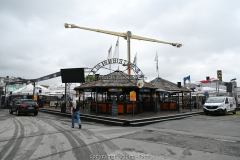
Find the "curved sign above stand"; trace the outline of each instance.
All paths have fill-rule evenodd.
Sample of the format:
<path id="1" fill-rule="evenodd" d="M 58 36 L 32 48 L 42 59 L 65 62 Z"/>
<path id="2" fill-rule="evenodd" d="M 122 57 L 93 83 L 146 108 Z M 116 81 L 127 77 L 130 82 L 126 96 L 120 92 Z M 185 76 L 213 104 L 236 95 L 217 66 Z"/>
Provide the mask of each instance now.
<path id="1" fill-rule="evenodd" d="M 89 72 L 88 76 L 92 75 L 95 76 L 95 75 L 98 71 L 98 70 L 102 68 L 106 69 L 105 66 L 113 64 L 119 64 L 125 67 L 131 66 L 130 67 L 135 74 L 136 75 L 129 75 L 134 79 L 142 79 L 144 78 L 144 74 L 143 73 L 140 69 L 136 64 L 132 63 L 129 64 L 127 60 L 115 58 L 111 58 L 113 59 L 108 59 L 101 62 L 94 66 L 90 72 Z M 103 78 L 106 79 L 106 77 Z M 116 78 L 119 79 L 119 78 L 120 77 Z"/>

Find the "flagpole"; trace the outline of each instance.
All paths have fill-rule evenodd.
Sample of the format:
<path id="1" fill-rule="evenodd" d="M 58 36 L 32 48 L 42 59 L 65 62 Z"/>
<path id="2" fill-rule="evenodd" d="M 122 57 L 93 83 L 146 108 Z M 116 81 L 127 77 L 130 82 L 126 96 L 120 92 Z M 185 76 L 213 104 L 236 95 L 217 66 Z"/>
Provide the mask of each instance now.
<path id="1" fill-rule="evenodd" d="M 109 50 L 108 51 L 108 58 L 106 59 L 112 59 L 112 43 L 111 46 Z M 109 64 L 109 65 L 110 75 L 111 73 L 111 64 Z"/>
<path id="2" fill-rule="evenodd" d="M 135 66 L 134 70 L 136 71 L 137 63 L 137 51 L 134 58 L 133 65 Z"/>
<path id="3" fill-rule="evenodd" d="M 114 52 L 113 57 L 114 58 L 120 59 L 119 58 L 119 35 L 116 43 Z M 118 64 L 118 71 L 119 69 L 119 62 Z"/>
<path id="4" fill-rule="evenodd" d="M 156 61 L 156 69 L 158 73 L 158 77 L 159 79 L 159 75 L 158 62 L 158 57 L 157 52 L 156 50 L 156 55 L 154 61 Z"/>
<path id="5" fill-rule="evenodd" d="M 119 60 L 119 37 L 118 35 L 117 44 L 115 45 L 117 45 L 118 57 L 117 57 Z M 118 72 L 119 70 L 119 62 L 118 64 Z M 115 50 L 116 50 L 116 48 L 115 46 Z M 115 53 L 115 51 L 113 52 Z"/>
<path id="6" fill-rule="evenodd" d="M 111 71 L 112 67 L 110 63 L 110 65 L 110 73 L 111 75 Z M 111 46 L 112 47 L 112 43 Z M 110 49 L 112 50 L 112 48 Z M 112 52 L 113 51 L 111 51 L 111 52 Z M 112 56 L 112 55 L 111 54 L 111 56 Z"/>
<path id="7" fill-rule="evenodd" d="M 111 71 L 112 67 L 110 63 L 110 65 L 110 73 L 111 75 Z M 112 43 L 111 45 L 111 53 L 112 51 Z M 112 56 L 112 52 L 111 55 Z M 111 58 L 112 58 L 113 57 L 111 57 Z"/>
<path id="8" fill-rule="evenodd" d="M 158 68 L 158 79 L 159 77 L 159 66 Z M 158 64 L 158 60 L 157 58 L 157 62 Z M 156 50 L 156 52 L 157 52 L 157 51 Z"/>

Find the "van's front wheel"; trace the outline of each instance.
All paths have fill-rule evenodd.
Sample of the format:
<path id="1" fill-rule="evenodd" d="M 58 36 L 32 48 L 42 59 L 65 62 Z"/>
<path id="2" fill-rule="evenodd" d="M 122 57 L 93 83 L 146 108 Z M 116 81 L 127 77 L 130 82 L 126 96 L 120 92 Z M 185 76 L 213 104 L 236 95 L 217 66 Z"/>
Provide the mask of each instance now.
<path id="1" fill-rule="evenodd" d="M 235 110 L 231 113 L 236 114 L 236 107 Z"/>
<path id="2" fill-rule="evenodd" d="M 227 115 L 227 111 L 226 108 L 223 112 L 223 116 L 226 116 Z"/>

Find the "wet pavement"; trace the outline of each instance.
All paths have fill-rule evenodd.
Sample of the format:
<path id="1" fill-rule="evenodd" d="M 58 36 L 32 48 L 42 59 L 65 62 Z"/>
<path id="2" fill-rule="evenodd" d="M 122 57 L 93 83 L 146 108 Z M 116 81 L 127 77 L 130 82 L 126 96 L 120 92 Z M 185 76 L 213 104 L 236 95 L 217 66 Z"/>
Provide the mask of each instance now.
<path id="1" fill-rule="evenodd" d="M 71 118 L 63 116 L 49 114 L 41 112 L 36 116 L 32 114 L 17 116 L 15 114 L 9 114 L 7 109 L 0 109 L 0 155 L 1 159 L 14 159 L 18 160 L 33 159 L 55 160 L 62 159 L 78 159 L 82 160 L 95 159 L 134 159 L 169 160 L 178 159 L 197 160 L 201 159 L 226 160 L 226 159 L 237 160 L 240 158 L 240 128 L 238 124 L 240 120 L 239 111 L 237 115 L 228 114 L 228 116 L 211 116 L 199 115 L 179 120 L 167 121 L 144 126 L 145 127 L 128 127 L 110 126 L 82 120 L 82 129 L 75 128 L 71 128 Z"/>

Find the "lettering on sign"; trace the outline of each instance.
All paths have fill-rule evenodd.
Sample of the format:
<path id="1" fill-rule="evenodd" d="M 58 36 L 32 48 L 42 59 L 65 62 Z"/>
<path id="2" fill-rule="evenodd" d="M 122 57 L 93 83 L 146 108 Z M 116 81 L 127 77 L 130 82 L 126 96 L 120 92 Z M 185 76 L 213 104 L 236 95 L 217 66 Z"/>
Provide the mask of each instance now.
<path id="1" fill-rule="evenodd" d="M 92 92 L 92 89 L 84 89 L 84 92 Z"/>
<path id="2" fill-rule="evenodd" d="M 120 64 L 124 66 L 128 66 L 129 64 L 127 60 L 120 59 L 114 58 L 110 59 L 108 59 L 103 61 L 99 63 L 95 66 L 94 66 L 90 72 L 90 73 L 94 73 L 94 74 L 100 69 L 107 65 L 112 64 Z M 137 64 L 131 64 L 131 69 L 138 75 L 134 75 L 127 78 L 132 79 L 137 79 L 144 78 L 144 76 L 142 72 L 136 65 Z M 126 80 L 126 76 L 119 76 L 120 77 L 110 77 L 112 78 L 118 79 L 119 78 L 124 79 L 124 77 L 125 77 Z M 111 78 L 106 76 L 102 76 L 102 79 L 109 79 Z"/>
<path id="3" fill-rule="evenodd" d="M 119 59 L 119 62 L 117 63 L 122 64 L 123 59 Z"/>
<path id="4" fill-rule="evenodd" d="M 150 92 L 150 89 L 139 89 L 140 92 Z"/>
<path id="5" fill-rule="evenodd" d="M 110 91 L 108 92 L 122 92 L 122 88 L 112 88 L 108 90 Z"/>
<path id="6" fill-rule="evenodd" d="M 106 60 L 102 62 L 103 67 L 104 66 L 107 65 L 107 60 Z"/>

